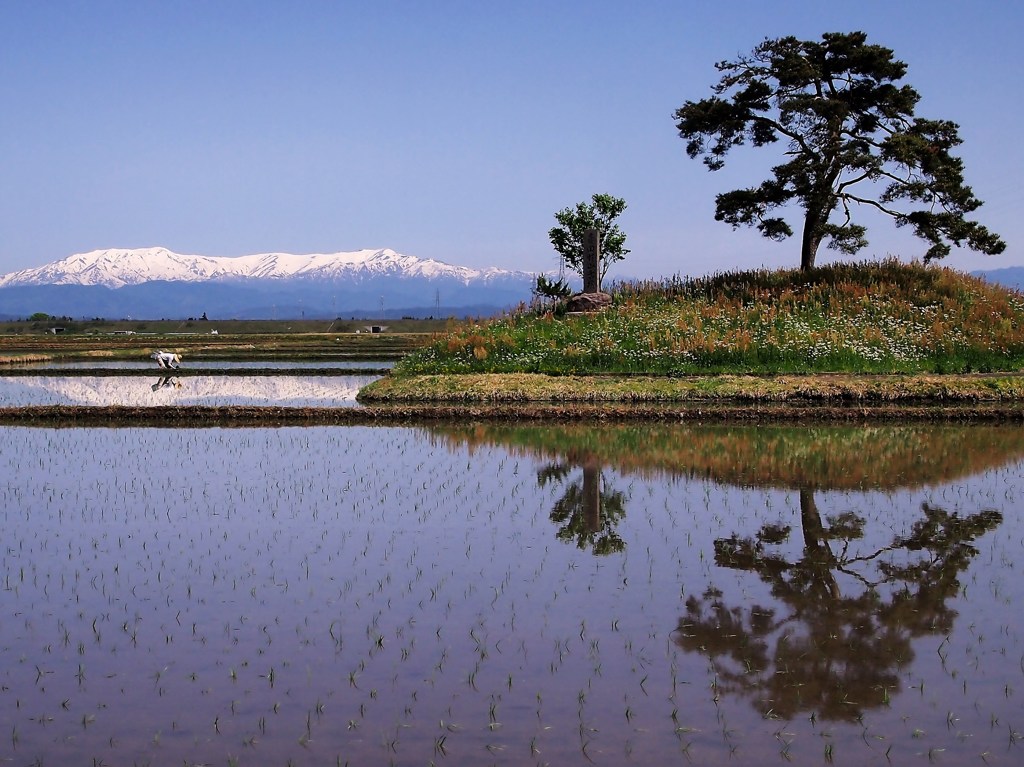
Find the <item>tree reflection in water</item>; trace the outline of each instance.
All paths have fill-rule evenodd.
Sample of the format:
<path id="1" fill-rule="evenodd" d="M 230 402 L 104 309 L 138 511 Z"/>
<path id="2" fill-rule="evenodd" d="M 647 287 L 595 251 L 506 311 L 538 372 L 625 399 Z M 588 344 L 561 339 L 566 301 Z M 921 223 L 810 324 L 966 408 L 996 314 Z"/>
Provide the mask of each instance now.
<path id="1" fill-rule="evenodd" d="M 952 631 L 960 580 L 977 551 L 973 542 L 1002 523 L 1001 513 L 992 510 L 963 515 L 926 503 L 902 534 L 891 535 L 853 510 L 822 516 L 815 491 L 891 491 L 952 482 L 1024 458 L 1024 431 L 1016 426 L 877 425 L 873 426 L 696 426 L 640 423 L 623 425 L 516 426 L 481 424 L 434 427 L 431 432 L 452 445 L 475 447 L 492 443 L 543 460 L 539 483 L 566 482 L 577 466 L 583 473 L 568 484 L 550 513 L 559 538 L 600 554 L 625 549 L 630 527 L 624 523 L 626 498 L 620 493 L 600 492 L 602 472 L 688 478 L 746 488 L 773 488 L 800 493 L 799 532 L 782 523 L 765 523 L 751 536 L 733 535 L 713 541 L 717 566 L 752 573 L 767 589 L 760 603 L 712 589 L 688 598 L 674 638 L 679 647 L 708 656 L 717 675 L 716 693 L 747 697 L 764 716 L 791 717 L 804 710 L 824 719 L 850 722 L 872 707 L 885 705 L 901 684 L 900 668 L 914 657 L 913 640 L 926 636 L 942 636 Z"/>
<path id="2" fill-rule="evenodd" d="M 594 554 L 605 555 L 623 551 L 626 544 L 614 528 L 625 515 L 626 497 L 622 492 L 605 488 L 600 467 L 596 463 L 588 462 L 582 466 L 581 476 L 566 484 L 563 494 L 555 503 L 549 515 L 552 522 L 560 526 L 555 536 L 568 543 L 575 543 L 578 548 L 591 550 Z M 538 471 L 538 484 L 543 487 L 553 482 L 564 483 L 576 467 L 569 463 L 549 463 Z"/>
<path id="3" fill-rule="evenodd" d="M 766 524 L 752 537 L 733 536 L 715 541 L 715 564 L 756 574 L 771 589 L 774 605 L 729 605 L 722 593 L 714 590 L 686 599 L 686 614 L 680 619 L 675 641 L 680 647 L 707 655 L 712 661 L 721 692 L 750 697 L 763 714 L 789 718 L 802 711 L 812 711 L 825 720 L 855 720 L 868 708 L 883 705 L 900 685 L 899 667 L 913 659 L 912 639 L 929 634 L 944 635 L 951 630 L 956 613 L 947 603 L 960 589 L 959 578 L 977 552 L 974 541 L 1003 522 L 999 511 L 985 511 L 963 517 L 926 503 L 908 535 L 894 536 L 890 544 L 876 550 L 852 552 L 851 543 L 863 537 L 864 519 L 851 511 L 822 520 L 812 489 L 800 489 L 802 547 L 796 555 L 787 557 L 784 547 L 793 533 L 789 526 Z M 840 579 L 853 587 L 845 594 Z"/>

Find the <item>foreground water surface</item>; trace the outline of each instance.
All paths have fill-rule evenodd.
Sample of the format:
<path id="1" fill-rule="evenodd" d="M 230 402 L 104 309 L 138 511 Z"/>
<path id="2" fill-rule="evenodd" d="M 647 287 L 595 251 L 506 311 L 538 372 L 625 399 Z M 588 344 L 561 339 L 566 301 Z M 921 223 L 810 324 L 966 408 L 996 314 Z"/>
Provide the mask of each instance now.
<path id="1" fill-rule="evenodd" d="M 0 428 L 0 574 L 0 762 L 19 764 L 738 764 L 1018 764 L 1024 761 L 1024 621 L 1020 616 L 1024 559 L 1024 434 L 1016 427 L 711 428 L 633 425 L 628 427 L 492 427 L 468 424 L 429 429 L 366 427 L 155 429 Z"/>

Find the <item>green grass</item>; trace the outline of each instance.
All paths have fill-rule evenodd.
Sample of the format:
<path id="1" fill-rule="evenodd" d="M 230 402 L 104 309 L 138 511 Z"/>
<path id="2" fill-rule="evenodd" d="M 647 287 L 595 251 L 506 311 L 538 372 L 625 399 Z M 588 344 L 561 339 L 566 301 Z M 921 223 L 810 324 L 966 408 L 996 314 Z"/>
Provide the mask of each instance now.
<path id="1" fill-rule="evenodd" d="M 950 269 L 886 260 L 882 262 L 826 266 L 808 273 L 792 270 L 733 272 L 705 278 L 619 284 L 613 290 L 613 306 L 606 312 L 593 315 L 566 316 L 536 308 L 503 318 L 456 327 L 405 359 L 396 367 L 395 376 L 446 373 L 638 374 L 672 376 L 718 373 L 933 373 L 1009 371 L 1024 368 L 1024 294 L 987 283 Z"/>
<path id="2" fill-rule="evenodd" d="M 903 375 L 827 374 L 801 374 L 766 376 L 721 374 L 705 376 L 557 376 L 523 373 L 451 374 L 386 376 L 364 387 L 357 398 L 364 404 L 424 403 L 505 404 L 540 402 L 571 403 L 714 403 L 737 402 L 761 403 L 902 404 L 924 402 L 966 405 L 974 403 L 1014 403 L 1024 401 L 1024 376 L 1015 374 L 945 375 L 923 373 Z"/>

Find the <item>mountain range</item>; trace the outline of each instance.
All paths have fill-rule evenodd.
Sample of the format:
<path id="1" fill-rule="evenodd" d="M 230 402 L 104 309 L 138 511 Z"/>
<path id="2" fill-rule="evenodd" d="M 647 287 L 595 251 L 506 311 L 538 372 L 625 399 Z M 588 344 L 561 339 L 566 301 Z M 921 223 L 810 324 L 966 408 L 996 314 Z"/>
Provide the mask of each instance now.
<path id="1" fill-rule="evenodd" d="M 210 319 L 309 319 L 489 316 L 529 300 L 537 274 L 493 268 L 474 269 L 401 254 L 389 249 L 301 255 L 270 253 L 233 257 L 215 257 L 178 254 L 161 247 L 138 249 L 108 249 L 79 254 L 39 267 L 0 275 L 0 320 L 20 319 L 38 312 L 75 318 L 180 319 L 205 315 Z M 972 273 L 1016 290 L 1024 289 L 1024 267 L 1012 267 Z"/>
<path id="2" fill-rule="evenodd" d="M 1024 267 L 1018 266 L 1012 266 L 992 270 L 980 271 L 975 271 L 970 273 L 976 276 L 982 277 L 990 282 L 1018 290 L 1024 291 Z"/>
<path id="3" fill-rule="evenodd" d="M 108 249 L 79 254 L 46 265 L 0 276 L 0 317 L 11 319 L 42 312 L 55 316 L 157 319 L 175 319 L 206 314 L 210 319 L 311 318 L 357 317 L 368 318 L 489 315 L 529 300 L 536 274 L 492 268 L 474 269 L 401 254 L 389 249 L 302 255 L 271 253 L 234 257 L 216 257 L 177 254 L 162 247 L 139 249 Z"/>

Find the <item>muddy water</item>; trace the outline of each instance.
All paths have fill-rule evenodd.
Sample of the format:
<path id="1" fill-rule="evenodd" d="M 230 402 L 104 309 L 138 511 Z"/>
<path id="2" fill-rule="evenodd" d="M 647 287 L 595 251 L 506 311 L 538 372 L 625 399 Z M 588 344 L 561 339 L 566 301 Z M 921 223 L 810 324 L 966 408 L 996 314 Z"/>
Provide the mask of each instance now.
<path id="1" fill-rule="evenodd" d="M 157 429 L 0 429 L 0 574 L 0 759 L 16 763 L 437 764 L 880 763 L 1016 764 L 1024 758 L 1024 621 L 1019 617 L 1024 559 L 1024 439 L 1019 429 L 904 427 L 831 429 L 651 427 L 571 429 L 461 426 L 429 431 L 403 428 Z"/>

